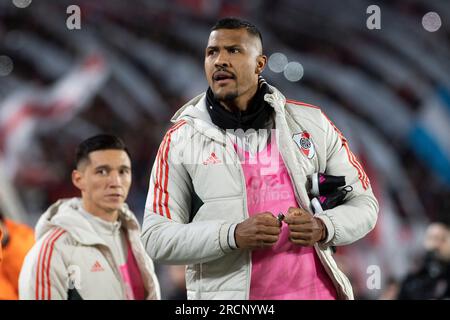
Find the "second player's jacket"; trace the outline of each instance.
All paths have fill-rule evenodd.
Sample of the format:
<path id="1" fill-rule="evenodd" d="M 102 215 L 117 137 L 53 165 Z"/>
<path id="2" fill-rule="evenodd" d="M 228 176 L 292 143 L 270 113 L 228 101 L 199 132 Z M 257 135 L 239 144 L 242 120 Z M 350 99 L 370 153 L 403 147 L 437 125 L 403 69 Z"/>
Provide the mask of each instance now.
<path id="1" fill-rule="evenodd" d="M 100 237 L 86 218 L 81 214 L 82 206 L 81 198 L 73 198 L 58 201 L 54 204 L 42 215 L 35 228 L 37 242 L 26 257 L 19 277 L 19 298 L 29 300 L 60 300 L 75 299 L 98 300 L 126 300 L 126 292 L 117 263 L 105 241 Z M 140 270 L 146 293 L 146 299 L 160 299 L 160 292 L 159 285 L 154 269 L 153 263 L 146 253 L 140 239 L 140 229 L 137 220 L 125 204 L 119 215 L 122 226 L 126 231 L 131 248 Z"/>
<path id="2" fill-rule="evenodd" d="M 189 299 L 249 299 L 251 271 L 251 252 L 232 248 L 230 244 L 230 229 L 248 217 L 246 187 L 241 165 L 232 143 L 228 141 L 226 133 L 213 124 L 206 109 L 205 96 L 204 93 L 189 102 L 176 113 L 172 120 L 175 124 L 164 137 L 151 173 L 144 220 L 142 237 L 146 250 L 155 261 L 168 264 L 187 264 L 186 280 Z M 315 250 L 334 284 L 340 299 L 353 299 L 352 287 L 347 278 L 338 268 L 332 256 L 331 246 L 347 245 L 361 238 L 374 228 L 378 212 L 378 204 L 372 192 L 369 180 L 361 165 L 349 148 L 346 140 L 340 132 L 318 107 L 287 100 L 276 88 L 271 86 L 272 94 L 265 94 L 265 100 L 275 109 L 275 124 L 279 137 L 279 150 L 288 170 L 299 206 L 312 213 L 307 192 L 307 176 L 319 172 L 346 177 L 347 184 L 353 186 L 353 192 L 348 194 L 345 204 L 323 212 L 318 216 L 326 225 L 329 234 L 324 244 L 315 246 Z"/>

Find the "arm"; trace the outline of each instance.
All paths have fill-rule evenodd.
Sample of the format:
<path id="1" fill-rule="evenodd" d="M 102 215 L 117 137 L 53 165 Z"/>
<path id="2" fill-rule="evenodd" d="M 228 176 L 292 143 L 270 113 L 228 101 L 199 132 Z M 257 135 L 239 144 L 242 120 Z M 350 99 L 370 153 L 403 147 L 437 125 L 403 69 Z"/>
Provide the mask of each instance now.
<path id="1" fill-rule="evenodd" d="M 30 251 L 26 257 L 19 276 L 19 298 L 22 300 L 66 300 L 68 288 L 68 275 L 66 267 L 63 261 L 61 252 L 56 241 L 62 234 L 60 229 L 55 229 L 49 232 L 47 236 L 42 238 Z"/>
<path id="2" fill-rule="evenodd" d="M 345 138 L 342 134 L 327 117 L 323 114 L 323 124 L 326 129 L 327 159 L 326 173 L 333 175 L 345 175 L 347 185 L 353 186 L 353 191 L 349 193 L 344 204 L 329 210 L 323 211 L 325 212 L 316 216 L 322 220 L 326 227 L 328 235 L 324 242 L 327 245 L 344 245 L 349 244 L 363 237 L 374 228 L 377 219 L 378 211 L 378 203 L 372 191 L 369 180 L 362 166 L 351 151 Z"/>
<path id="3" fill-rule="evenodd" d="M 160 146 L 151 174 L 147 198 L 141 237 L 146 250 L 153 260 L 160 263 L 177 264 L 192 264 L 210 261 L 219 258 L 232 250 L 228 240 L 229 231 L 234 225 L 224 220 L 215 220 L 196 222 L 189 222 L 193 189 L 190 177 L 183 163 L 183 148 L 190 140 L 189 133 L 191 129 L 189 125 L 179 121 L 166 134 Z"/>

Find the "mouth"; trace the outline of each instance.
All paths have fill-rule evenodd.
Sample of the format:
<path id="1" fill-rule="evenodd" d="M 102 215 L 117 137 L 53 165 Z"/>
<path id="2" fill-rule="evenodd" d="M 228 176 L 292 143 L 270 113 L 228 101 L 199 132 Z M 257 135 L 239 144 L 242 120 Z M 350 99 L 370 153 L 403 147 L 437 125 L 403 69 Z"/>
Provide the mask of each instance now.
<path id="1" fill-rule="evenodd" d="M 213 78 L 213 81 L 220 85 L 223 85 L 235 80 L 235 76 L 232 73 L 224 71 L 216 71 L 213 75 L 212 80 Z"/>
<path id="2" fill-rule="evenodd" d="M 123 198 L 123 195 L 121 194 L 110 194 L 106 195 L 106 198 L 113 200 L 119 200 Z"/>

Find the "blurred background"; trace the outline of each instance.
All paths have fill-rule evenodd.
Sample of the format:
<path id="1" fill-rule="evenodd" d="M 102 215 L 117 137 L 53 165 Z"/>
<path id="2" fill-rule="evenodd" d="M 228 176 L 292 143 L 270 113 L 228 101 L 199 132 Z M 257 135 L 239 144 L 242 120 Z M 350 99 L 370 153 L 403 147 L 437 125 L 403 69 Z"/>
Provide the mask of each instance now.
<path id="1" fill-rule="evenodd" d="M 377 227 L 365 238 L 349 246 L 339 248 L 335 259 L 352 280 L 357 299 L 395 299 L 405 277 L 423 267 L 428 248 L 424 243 L 427 228 L 431 222 L 441 221 L 447 237 L 450 218 L 450 0 L 392 0 L 388 1 L 344 0 L 247 0 L 172 0 L 168 1 L 146 0 L 123 1 L 115 0 L 38 0 L 0 0 L 0 208 L 5 216 L 33 227 L 40 215 L 59 198 L 79 195 L 70 180 L 75 148 L 83 139 L 100 132 L 114 133 L 124 139 L 132 154 L 134 180 L 128 203 L 142 222 L 150 170 L 163 135 L 170 125 L 169 120 L 175 111 L 192 97 L 206 90 L 203 68 L 204 51 L 211 26 L 221 17 L 236 16 L 252 21 L 261 30 L 269 63 L 262 75 L 289 98 L 320 106 L 342 131 L 367 171 L 380 205 Z M 157 266 L 164 299 L 183 299 L 184 276 L 182 267 Z M 71 5 L 81 8 L 80 29 L 70 30 L 76 11 Z M 372 16 L 378 11 L 370 5 L 378 5 L 381 29 L 369 29 L 375 23 Z M 380 281 L 373 281 L 373 274 L 381 276 Z"/>

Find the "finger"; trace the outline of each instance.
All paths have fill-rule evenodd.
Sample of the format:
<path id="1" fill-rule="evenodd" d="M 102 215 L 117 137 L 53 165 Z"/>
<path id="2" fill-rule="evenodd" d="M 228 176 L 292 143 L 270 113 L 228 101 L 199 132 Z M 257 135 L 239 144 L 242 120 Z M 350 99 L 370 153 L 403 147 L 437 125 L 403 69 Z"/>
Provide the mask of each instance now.
<path id="1" fill-rule="evenodd" d="M 297 240 L 291 239 L 291 242 L 297 245 L 304 246 L 304 247 L 308 246 L 312 246 L 313 245 L 310 241 L 302 240 Z"/>
<path id="2" fill-rule="evenodd" d="M 274 235 L 264 235 L 259 238 L 259 241 L 261 241 L 265 243 L 265 244 L 269 244 L 271 245 L 277 242 L 279 238 L 278 236 Z"/>
<path id="3" fill-rule="evenodd" d="M 261 233 L 265 235 L 279 235 L 281 232 L 281 228 L 277 226 L 275 227 L 271 227 L 265 226 L 261 228 Z"/>
<path id="4" fill-rule="evenodd" d="M 290 213 L 295 216 L 309 215 L 308 214 L 310 213 L 302 208 L 295 207 L 291 207 L 288 211 L 288 213 Z"/>
<path id="5" fill-rule="evenodd" d="M 311 241 L 312 239 L 312 234 L 308 233 L 295 232 L 291 232 L 290 234 L 290 238 L 293 240 L 298 240 Z"/>
<path id="6" fill-rule="evenodd" d="M 288 215 L 285 220 L 285 221 L 288 225 L 293 224 L 303 224 L 310 223 L 312 218 L 307 215 L 303 215 L 299 216 Z"/>
<path id="7" fill-rule="evenodd" d="M 259 214 L 258 215 L 262 217 L 273 218 L 275 218 L 273 214 L 271 212 L 265 211 L 267 212 L 263 212 Z"/>
<path id="8" fill-rule="evenodd" d="M 269 219 L 273 217 L 274 218 L 275 218 L 272 213 L 268 212 L 261 212 L 259 213 L 254 214 L 253 213 L 252 218 L 258 221 L 259 220 L 263 220 L 267 218 L 269 218 Z"/>
<path id="9" fill-rule="evenodd" d="M 260 217 L 258 220 L 259 223 L 265 226 L 278 227 L 279 227 L 279 223 L 278 219 L 273 216 L 274 215 L 265 215 L 267 216 Z"/>
<path id="10" fill-rule="evenodd" d="M 314 231 L 313 228 L 312 224 L 290 224 L 289 227 L 290 232 L 308 233 L 312 233 Z"/>
<path id="11" fill-rule="evenodd" d="M 276 243 L 277 242 L 262 242 L 262 243 L 261 247 L 265 248 L 269 247 L 273 247 Z"/>

